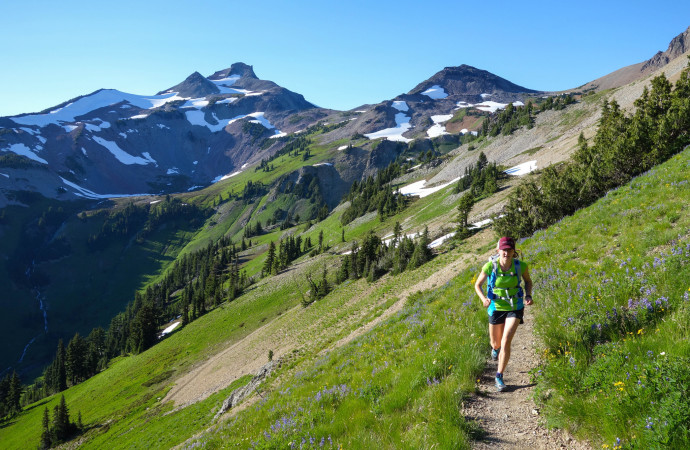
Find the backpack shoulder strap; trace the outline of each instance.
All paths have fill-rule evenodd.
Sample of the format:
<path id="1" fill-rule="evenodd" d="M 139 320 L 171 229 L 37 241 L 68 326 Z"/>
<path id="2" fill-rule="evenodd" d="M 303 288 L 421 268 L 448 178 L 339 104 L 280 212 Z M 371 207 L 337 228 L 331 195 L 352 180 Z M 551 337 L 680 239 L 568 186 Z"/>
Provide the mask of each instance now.
<path id="1" fill-rule="evenodd" d="M 489 260 L 492 264 L 492 271 L 488 278 L 487 295 L 489 299 L 494 299 L 495 297 L 493 290 L 495 286 L 497 275 L 497 267 L 498 255 L 494 255 L 489 258 Z"/>

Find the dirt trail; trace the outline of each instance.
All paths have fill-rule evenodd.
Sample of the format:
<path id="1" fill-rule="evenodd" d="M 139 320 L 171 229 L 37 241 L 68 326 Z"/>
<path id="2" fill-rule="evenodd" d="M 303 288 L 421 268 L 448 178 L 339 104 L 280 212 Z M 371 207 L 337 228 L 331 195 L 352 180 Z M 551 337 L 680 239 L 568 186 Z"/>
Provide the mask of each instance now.
<path id="1" fill-rule="evenodd" d="M 525 323 L 519 326 L 512 344 L 510 360 L 504 374 L 504 380 L 508 389 L 500 393 L 495 390 L 494 383 L 497 363 L 489 359 L 485 370 L 480 379 L 479 391 L 463 404 L 463 415 L 470 420 L 475 420 L 486 434 L 479 440 L 474 443 L 473 448 L 480 450 L 491 449 L 574 449 L 578 450 L 591 449 L 589 445 L 575 440 L 563 431 L 546 429 L 541 423 L 539 412 L 532 399 L 534 385 L 531 380 L 530 371 L 538 366 L 538 358 L 535 349 L 536 340 L 533 331 L 531 307 L 526 307 Z M 489 354 L 489 345 L 487 341 L 487 358 Z M 535 292 L 535 304 L 539 300 Z"/>
<path id="2" fill-rule="evenodd" d="M 273 349 L 276 355 L 281 356 L 296 348 L 306 348 L 305 337 L 310 329 L 317 329 L 323 326 L 324 318 L 316 321 L 300 333 L 287 332 L 301 310 L 301 306 L 296 306 L 275 320 L 273 325 L 269 324 L 254 331 L 244 338 L 200 363 L 186 374 L 178 379 L 163 401 L 173 401 L 176 410 L 202 400 L 224 388 L 236 379 L 246 374 L 253 374 L 266 363 L 266 356 L 269 349 Z M 368 331 L 381 322 L 400 310 L 411 293 L 432 288 L 446 283 L 454 277 L 468 258 L 461 257 L 398 295 L 399 300 L 391 306 L 379 316 L 335 343 L 323 349 L 322 353 L 342 346 Z M 345 328 L 350 323 L 354 323 L 369 313 L 374 304 L 359 311 L 339 325 L 339 329 Z M 338 330 L 332 329 L 333 334 Z"/>

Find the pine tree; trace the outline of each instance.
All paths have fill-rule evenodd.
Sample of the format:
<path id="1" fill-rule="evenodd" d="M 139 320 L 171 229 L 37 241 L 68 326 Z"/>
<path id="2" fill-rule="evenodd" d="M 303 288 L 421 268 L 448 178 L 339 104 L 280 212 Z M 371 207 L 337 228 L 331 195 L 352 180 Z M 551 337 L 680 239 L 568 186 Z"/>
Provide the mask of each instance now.
<path id="1" fill-rule="evenodd" d="M 77 333 L 70 341 L 67 348 L 66 357 L 66 373 L 67 379 L 70 384 L 74 385 L 86 379 L 88 375 L 87 370 L 87 345 L 85 340 Z"/>
<path id="2" fill-rule="evenodd" d="M 9 387 L 6 400 L 5 401 L 6 409 L 12 414 L 16 414 L 22 411 L 20 402 L 23 389 L 19 377 L 14 370 L 10 380 Z"/>
<path id="3" fill-rule="evenodd" d="M 269 247 L 266 259 L 263 266 L 262 273 L 264 276 L 270 274 L 272 271 L 276 254 L 275 255 L 276 249 L 275 245 L 273 241 L 270 241 Z"/>
<path id="4" fill-rule="evenodd" d="M 472 193 L 468 191 L 460 198 L 458 206 L 458 219 L 459 224 L 456 233 L 460 239 L 469 236 L 470 232 L 468 226 L 468 220 L 469 214 L 474 204 L 474 197 Z"/>
<path id="5" fill-rule="evenodd" d="M 42 422 L 42 431 L 39 448 L 42 449 L 47 449 L 51 448 L 53 439 L 52 433 L 50 427 L 50 422 L 49 411 L 47 407 L 44 410 Z"/>
<path id="6" fill-rule="evenodd" d="M 64 391 L 67 387 L 66 362 L 66 354 L 64 344 L 61 338 L 58 343 L 57 351 L 55 361 L 55 386 L 54 388 L 55 392 L 59 392 Z"/>
<path id="7" fill-rule="evenodd" d="M 393 231 L 393 238 L 392 243 L 393 241 L 395 247 L 399 241 L 400 236 L 401 238 L 402 229 L 400 224 L 399 221 L 396 221 Z"/>
<path id="8" fill-rule="evenodd" d="M 71 432 L 71 425 L 69 419 L 69 413 L 64 396 L 62 394 L 59 405 L 54 408 L 54 414 L 52 430 L 55 437 L 58 443 L 64 442 L 69 436 Z"/>
<path id="9" fill-rule="evenodd" d="M 319 283 L 318 290 L 318 297 L 319 299 L 325 297 L 330 291 L 330 286 L 327 279 L 327 269 L 324 267 L 323 269 L 321 282 Z"/>

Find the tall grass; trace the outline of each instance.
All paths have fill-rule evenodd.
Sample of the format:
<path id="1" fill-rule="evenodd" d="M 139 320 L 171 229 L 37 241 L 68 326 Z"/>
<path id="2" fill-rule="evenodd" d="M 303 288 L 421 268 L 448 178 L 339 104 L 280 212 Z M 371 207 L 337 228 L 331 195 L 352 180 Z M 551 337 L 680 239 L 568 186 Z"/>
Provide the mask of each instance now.
<path id="1" fill-rule="evenodd" d="M 526 245 L 526 258 L 534 263 L 537 310 L 535 328 L 543 344 L 544 363 L 535 374 L 538 384 L 538 395 L 551 424 L 569 429 L 578 436 L 614 448 L 690 448 L 690 400 L 687 395 L 690 384 L 690 326 L 690 219 L 685 206 L 690 203 L 688 172 L 690 168 L 690 150 L 686 150 L 670 161 L 637 178 L 626 186 L 609 193 L 604 199 L 532 237 Z"/>
<path id="2" fill-rule="evenodd" d="M 476 376 L 484 367 L 486 355 L 485 326 L 485 312 L 476 307 L 471 289 L 473 271 L 467 271 L 458 279 L 437 290 L 414 294 L 401 313 L 344 347 L 326 354 L 317 360 L 306 370 L 298 372 L 248 411 L 241 413 L 211 433 L 206 433 L 191 443 L 190 447 L 218 448 L 229 446 L 260 448 L 313 448 L 323 446 L 330 448 L 348 447 L 365 448 L 469 448 L 475 427 L 462 418 L 460 404 L 465 394 L 474 391 Z"/>

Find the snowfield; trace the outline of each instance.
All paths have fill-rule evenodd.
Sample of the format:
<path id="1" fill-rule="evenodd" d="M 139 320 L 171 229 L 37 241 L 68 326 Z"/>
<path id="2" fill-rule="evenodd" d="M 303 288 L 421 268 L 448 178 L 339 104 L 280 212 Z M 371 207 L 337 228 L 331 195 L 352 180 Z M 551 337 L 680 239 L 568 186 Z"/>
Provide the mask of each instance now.
<path id="1" fill-rule="evenodd" d="M 124 102 L 142 109 L 149 109 L 158 107 L 175 100 L 183 100 L 175 93 L 150 96 L 144 96 L 127 93 L 112 89 L 104 89 L 87 96 L 81 98 L 61 108 L 49 112 L 45 114 L 34 114 L 22 116 L 11 117 L 10 119 L 19 124 L 26 125 L 30 125 L 43 127 L 49 124 L 59 124 L 59 122 L 74 122 L 76 117 L 86 114 L 97 109 L 113 105 Z"/>
<path id="2" fill-rule="evenodd" d="M 430 117 L 434 123 L 427 131 L 427 135 L 431 138 L 440 136 L 446 134 L 448 134 L 445 127 L 442 123 L 446 122 L 452 118 L 452 114 L 447 115 L 434 115 Z"/>
<path id="3" fill-rule="evenodd" d="M 147 153 L 143 154 L 144 158 L 131 155 L 119 148 L 116 142 L 109 141 L 97 136 L 93 136 L 93 140 L 100 145 L 104 147 L 119 161 L 123 164 L 128 165 L 136 164 L 141 165 L 153 164 L 157 166 L 157 162 Z"/>
<path id="4" fill-rule="evenodd" d="M 123 198 L 126 197 L 149 196 L 154 194 L 98 194 L 60 177 L 63 183 L 77 191 L 73 193 L 78 196 L 93 199 Z"/>
<path id="5" fill-rule="evenodd" d="M 392 103 L 392 107 L 402 112 L 406 112 L 409 111 L 409 107 L 405 101 L 395 101 Z"/>
<path id="6" fill-rule="evenodd" d="M 17 143 L 12 145 L 8 148 L 3 149 L 3 151 L 9 151 L 19 155 L 27 157 L 33 160 L 44 164 L 48 164 L 48 162 L 34 153 L 30 148 L 25 145 L 21 143 Z"/>
<path id="7" fill-rule="evenodd" d="M 166 335 L 172 332 L 176 327 L 180 325 L 181 322 L 176 322 L 165 328 L 161 333 L 161 337 Z"/>
<path id="8" fill-rule="evenodd" d="M 537 170 L 537 160 L 532 160 L 534 161 L 529 161 L 513 167 L 506 170 L 505 173 L 509 175 L 520 176 L 525 175 L 533 171 Z"/>
<path id="9" fill-rule="evenodd" d="M 366 137 L 372 140 L 380 138 L 386 138 L 392 141 L 398 141 L 408 143 L 412 140 L 401 136 L 411 128 L 410 119 L 407 115 L 401 112 L 401 113 L 396 114 L 395 119 L 396 123 L 396 127 L 381 130 L 373 133 L 365 134 Z"/>
<path id="10" fill-rule="evenodd" d="M 216 183 L 223 180 L 228 179 L 242 173 L 242 170 L 240 170 L 226 175 L 222 175 L 215 178 L 212 182 L 212 183 Z"/>
<path id="11" fill-rule="evenodd" d="M 506 104 L 490 101 L 486 101 L 476 104 L 472 104 L 465 102 L 459 102 L 456 104 L 458 108 L 456 109 L 467 108 L 471 108 L 473 107 L 482 111 L 493 113 L 500 109 L 504 109 L 507 105 L 507 102 Z M 518 101 L 512 103 L 516 107 L 520 106 L 524 106 L 524 103 Z M 485 98 L 484 96 L 489 94 L 482 94 L 482 97 Z"/>
<path id="12" fill-rule="evenodd" d="M 413 195 L 418 196 L 422 198 L 441 190 L 458 181 L 462 177 L 458 177 L 444 184 L 429 188 L 424 188 L 425 183 L 426 185 L 426 180 L 421 180 L 406 186 L 400 189 L 400 193 L 404 195 Z"/>
<path id="13" fill-rule="evenodd" d="M 255 120 L 250 120 L 250 122 L 260 124 L 268 129 L 276 129 L 265 117 L 263 112 L 257 112 L 246 115 L 237 116 L 231 119 L 218 119 L 213 113 L 213 117 L 218 123 L 214 125 L 206 121 L 205 112 L 197 109 L 193 110 L 185 111 L 186 119 L 193 125 L 204 126 L 214 133 L 222 130 L 227 126 L 239 120 L 250 117 Z M 272 138 L 276 138 L 288 135 L 277 130 Z"/>
<path id="14" fill-rule="evenodd" d="M 448 95 L 442 87 L 438 85 L 435 85 L 423 92 L 422 91 L 422 95 L 426 95 L 432 99 L 442 99 L 448 97 Z"/>

